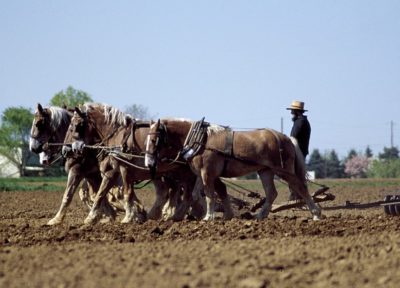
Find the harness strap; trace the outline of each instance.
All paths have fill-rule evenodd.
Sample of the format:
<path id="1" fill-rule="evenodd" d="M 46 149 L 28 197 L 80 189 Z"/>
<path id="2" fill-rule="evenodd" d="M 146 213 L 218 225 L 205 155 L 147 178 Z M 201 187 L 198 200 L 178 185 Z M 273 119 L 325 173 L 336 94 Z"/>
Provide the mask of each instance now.
<path id="1" fill-rule="evenodd" d="M 228 156 L 234 158 L 233 147 L 233 143 L 234 131 L 227 131 L 225 144 L 224 151 L 223 153 Z M 225 175 L 229 159 L 225 157 L 224 159 L 222 175 Z"/>
<path id="2" fill-rule="evenodd" d="M 224 153 L 225 153 L 230 156 L 232 156 L 234 155 L 233 150 L 233 143 L 234 131 L 227 131 L 226 139 L 225 144 Z"/>
<path id="3" fill-rule="evenodd" d="M 279 136 L 275 130 L 271 129 L 265 129 L 272 133 L 277 141 L 279 150 L 280 161 L 281 163 L 281 168 L 284 168 L 284 162 L 283 164 L 282 154 L 283 150 L 281 146 L 281 142 Z"/>

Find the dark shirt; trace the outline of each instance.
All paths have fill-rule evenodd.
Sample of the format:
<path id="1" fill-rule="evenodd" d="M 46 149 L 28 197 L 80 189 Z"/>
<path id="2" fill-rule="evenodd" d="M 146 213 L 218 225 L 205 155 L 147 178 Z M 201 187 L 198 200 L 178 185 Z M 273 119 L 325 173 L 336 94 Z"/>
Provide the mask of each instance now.
<path id="1" fill-rule="evenodd" d="M 307 116 L 303 115 L 301 115 L 292 120 L 294 121 L 293 126 L 291 132 L 291 136 L 296 138 L 299 144 L 300 149 L 302 152 L 304 157 L 308 156 L 309 151 L 308 151 L 310 135 L 311 135 L 311 127 L 309 121 L 307 120 Z"/>

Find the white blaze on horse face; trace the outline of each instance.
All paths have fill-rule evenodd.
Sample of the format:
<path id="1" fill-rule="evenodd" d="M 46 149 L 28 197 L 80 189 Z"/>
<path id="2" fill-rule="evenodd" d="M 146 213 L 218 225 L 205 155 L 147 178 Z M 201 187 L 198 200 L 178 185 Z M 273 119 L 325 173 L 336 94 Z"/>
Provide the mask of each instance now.
<path id="1" fill-rule="evenodd" d="M 153 167 L 155 164 L 154 156 L 151 154 L 149 154 L 150 145 L 151 141 L 150 139 L 150 135 L 148 135 L 146 139 L 146 143 L 145 164 L 146 167 Z"/>
<path id="2" fill-rule="evenodd" d="M 37 140 L 31 137 L 30 136 L 29 145 L 29 150 L 32 152 L 40 147 L 40 142 Z"/>
<path id="3" fill-rule="evenodd" d="M 48 154 L 44 153 L 46 152 L 41 152 L 40 154 L 39 152 L 40 164 L 43 165 L 48 165 L 49 163 L 49 158 Z"/>

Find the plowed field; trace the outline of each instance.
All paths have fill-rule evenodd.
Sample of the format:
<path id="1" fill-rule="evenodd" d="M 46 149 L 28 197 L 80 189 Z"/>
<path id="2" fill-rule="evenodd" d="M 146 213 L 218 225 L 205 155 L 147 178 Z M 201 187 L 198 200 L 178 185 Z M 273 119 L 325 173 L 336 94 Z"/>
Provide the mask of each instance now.
<path id="1" fill-rule="evenodd" d="M 121 215 L 115 223 L 99 224 L 89 227 L 82 224 L 88 212 L 76 194 L 63 224 L 51 227 L 44 225 L 56 214 L 63 193 L 53 192 L 0 192 L 0 287 L 325 287 L 400 287 L 400 216 L 384 215 L 383 208 L 372 204 L 388 194 L 400 194 L 400 179 L 389 180 L 354 180 L 325 182 L 336 197 L 334 201 L 321 203 L 326 220 L 312 221 L 308 211 L 293 209 L 271 214 L 266 220 L 260 221 L 246 219 L 242 215 L 247 211 L 236 209 L 236 218 L 230 221 L 217 220 L 212 222 L 186 220 L 181 222 L 161 221 L 148 221 L 143 224 L 120 224 Z M 153 189 L 147 187 L 137 193 L 147 208 L 151 205 L 153 198 Z M 288 193 L 281 187 L 276 203 L 286 201 Z M 245 197 L 234 191 L 229 191 L 239 197 Z M 255 190 L 262 191 L 259 185 Z M 253 187 L 257 185 L 250 181 Z"/>

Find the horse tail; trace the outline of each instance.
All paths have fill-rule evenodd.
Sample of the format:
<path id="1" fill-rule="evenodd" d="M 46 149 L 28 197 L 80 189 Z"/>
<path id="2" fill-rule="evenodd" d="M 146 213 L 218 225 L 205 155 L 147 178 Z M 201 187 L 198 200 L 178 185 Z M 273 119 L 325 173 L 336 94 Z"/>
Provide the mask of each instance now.
<path id="1" fill-rule="evenodd" d="M 301 179 L 305 181 L 306 181 L 306 170 L 304 157 L 302 152 L 300 149 L 297 139 L 293 137 L 290 137 L 290 139 L 295 149 L 295 174 Z"/>

